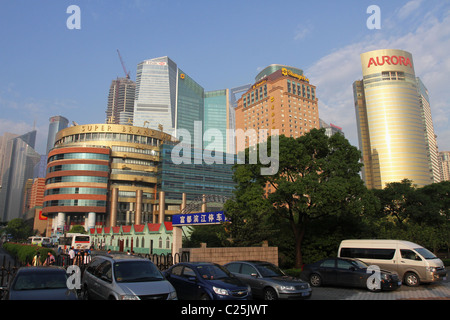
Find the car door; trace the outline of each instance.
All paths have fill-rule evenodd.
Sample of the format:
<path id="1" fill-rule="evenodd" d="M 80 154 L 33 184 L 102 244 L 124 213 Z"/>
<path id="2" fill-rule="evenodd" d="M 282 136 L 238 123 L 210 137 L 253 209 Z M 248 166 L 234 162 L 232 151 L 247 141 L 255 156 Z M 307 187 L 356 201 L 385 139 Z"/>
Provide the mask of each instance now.
<path id="1" fill-rule="evenodd" d="M 348 286 L 357 287 L 361 285 L 365 281 L 363 278 L 364 274 L 362 272 L 358 272 L 358 269 L 349 262 L 345 260 L 337 259 L 336 270 L 336 284 L 340 286 Z"/>
<path id="2" fill-rule="evenodd" d="M 95 299 L 99 299 L 98 287 L 99 285 L 98 276 L 97 274 L 99 265 L 105 260 L 98 258 L 94 258 L 89 264 L 86 269 L 84 273 L 83 280 L 83 284 L 88 290 L 88 294 L 90 298 Z"/>
<path id="3" fill-rule="evenodd" d="M 195 271 L 191 268 L 185 265 L 182 275 L 184 296 L 189 300 L 194 300 L 201 299 L 204 292 L 199 282 L 199 279 Z"/>
<path id="4" fill-rule="evenodd" d="M 250 285 L 253 295 L 258 296 L 263 296 L 264 282 L 256 268 L 251 265 L 246 263 L 242 263 L 239 275 L 238 276 L 243 282 L 249 285 Z"/>
<path id="5" fill-rule="evenodd" d="M 326 259 L 320 263 L 318 270 L 318 272 L 322 279 L 323 284 L 326 284 L 335 285 L 337 280 L 336 278 L 337 274 L 336 269 L 336 259 Z"/>
<path id="6" fill-rule="evenodd" d="M 169 271 L 171 272 L 167 274 L 167 278 L 176 290 L 178 299 L 182 300 L 187 298 L 185 297 L 186 293 L 184 287 L 184 280 L 182 276 L 184 265 L 176 265 Z"/>
<path id="7" fill-rule="evenodd" d="M 97 287 L 99 299 L 106 300 L 111 296 L 112 284 L 113 281 L 112 276 L 112 265 L 110 261 L 104 261 L 104 262 L 100 264 L 97 270 L 97 276 L 98 285 Z"/>

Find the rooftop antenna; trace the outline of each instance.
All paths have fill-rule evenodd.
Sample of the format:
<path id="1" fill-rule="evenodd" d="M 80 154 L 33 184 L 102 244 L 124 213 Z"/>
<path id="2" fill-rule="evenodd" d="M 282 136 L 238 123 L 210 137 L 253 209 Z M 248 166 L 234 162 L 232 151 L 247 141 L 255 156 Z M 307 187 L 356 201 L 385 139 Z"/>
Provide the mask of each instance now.
<path id="1" fill-rule="evenodd" d="M 131 79 L 130 78 L 129 72 L 127 72 L 125 65 L 122 58 L 120 54 L 120 52 L 117 48 L 117 52 L 123 68 L 125 74 L 127 79 Z"/>

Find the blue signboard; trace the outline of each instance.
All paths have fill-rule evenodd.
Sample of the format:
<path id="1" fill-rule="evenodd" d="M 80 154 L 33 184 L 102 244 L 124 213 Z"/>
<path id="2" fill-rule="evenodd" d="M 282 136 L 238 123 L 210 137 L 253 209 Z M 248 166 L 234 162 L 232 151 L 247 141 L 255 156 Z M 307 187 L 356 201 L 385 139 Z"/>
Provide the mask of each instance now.
<path id="1" fill-rule="evenodd" d="M 175 226 L 200 225 L 215 224 L 219 224 L 225 221 L 228 221 L 225 216 L 223 211 L 218 211 L 214 212 L 197 213 L 189 214 L 180 214 L 172 216 L 172 225 Z"/>

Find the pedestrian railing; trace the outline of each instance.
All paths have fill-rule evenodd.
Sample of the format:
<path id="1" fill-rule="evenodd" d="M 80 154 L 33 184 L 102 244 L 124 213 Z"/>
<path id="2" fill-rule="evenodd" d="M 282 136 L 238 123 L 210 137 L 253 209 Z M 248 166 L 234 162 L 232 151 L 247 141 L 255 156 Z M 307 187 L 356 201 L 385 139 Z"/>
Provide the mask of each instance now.
<path id="1" fill-rule="evenodd" d="M 189 262 L 190 257 L 188 252 L 184 252 L 181 254 L 176 253 L 173 257 L 172 254 L 151 254 L 153 255 L 145 254 L 146 255 L 138 254 L 136 255 L 149 259 L 157 266 L 159 270 L 163 271 L 167 269 L 171 266 L 180 262 Z M 0 261 L 0 287 L 6 287 L 11 278 L 20 267 L 32 265 L 32 261 L 27 261 L 22 263 L 15 259 L 3 255 L 3 261 Z M 72 259 L 68 254 L 63 253 L 63 254 L 56 255 L 54 263 L 51 265 L 60 266 L 66 268 L 72 265 L 76 265 L 83 271 L 91 259 L 86 259 L 82 256 L 80 257 L 76 256 Z M 107 253 L 102 251 L 93 253 L 89 258 L 99 254 L 105 254 Z"/>

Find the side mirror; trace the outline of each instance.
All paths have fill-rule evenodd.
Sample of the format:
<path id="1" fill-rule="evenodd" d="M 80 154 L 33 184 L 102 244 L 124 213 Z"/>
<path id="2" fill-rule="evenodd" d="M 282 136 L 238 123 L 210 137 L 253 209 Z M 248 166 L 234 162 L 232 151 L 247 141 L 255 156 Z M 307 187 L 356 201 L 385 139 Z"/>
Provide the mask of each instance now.
<path id="1" fill-rule="evenodd" d="M 189 281 L 196 282 L 197 280 L 198 279 L 194 276 L 189 276 L 188 279 Z"/>
<path id="2" fill-rule="evenodd" d="M 251 277 L 257 278 L 258 277 L 257 273 L 253 273 L 252 272 Z"/>

